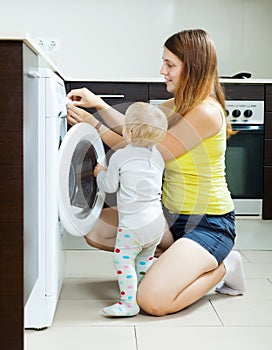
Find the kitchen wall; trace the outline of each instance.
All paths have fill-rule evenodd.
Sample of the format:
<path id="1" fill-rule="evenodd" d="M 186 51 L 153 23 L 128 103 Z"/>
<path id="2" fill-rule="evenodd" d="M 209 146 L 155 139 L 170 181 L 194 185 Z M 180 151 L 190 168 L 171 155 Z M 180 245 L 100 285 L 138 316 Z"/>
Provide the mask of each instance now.
<path id="1" fill-rule="evenodd" d="M 251 71 L 254 78 L 272 78 L 272 48 L 271 44 L 272 30 L 271 14 L 272 10 L 272 0 L 266 0 L 136 0 L 23 0 L 0 0 L 1 7 L 0 16 L 0 33 L 10 33 L 27 32 L 34 38 L 55 38 L 59 40 L 59 50 L 51 55 L 67 79 L 98 80 L 147 79 L 160 78 L 159 71 L 161 63 L 162 46 L 166 38 L 173 33 L 182 29 L 195 28 L 202 28 L 208 31 L 216 43 L 219 59 L 219 74 L 225 76 L 234 74 L 240 71 Z"/>

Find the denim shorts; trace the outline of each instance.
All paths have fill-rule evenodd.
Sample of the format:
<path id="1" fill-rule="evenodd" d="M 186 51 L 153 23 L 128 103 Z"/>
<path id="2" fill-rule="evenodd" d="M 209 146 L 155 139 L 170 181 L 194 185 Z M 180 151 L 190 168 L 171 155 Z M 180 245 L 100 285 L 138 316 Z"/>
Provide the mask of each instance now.
<path id="1" fill-rule="evenodd" d="M 213 255 L 219 264 L 222 262 L 229 253 L 233 247 L 236 235 L 235 230 L 235 215 L 234 211 L 221 215 L 210 215 L 206 214 L 200 215 L 187 215 L 172 213 L 169 212 L 167 208 L 163 208 L 165 217 L 168 223 L 171 232 L 175 241 L 181 238 L 191 239 L 199 244 L 211 254 Z"/>

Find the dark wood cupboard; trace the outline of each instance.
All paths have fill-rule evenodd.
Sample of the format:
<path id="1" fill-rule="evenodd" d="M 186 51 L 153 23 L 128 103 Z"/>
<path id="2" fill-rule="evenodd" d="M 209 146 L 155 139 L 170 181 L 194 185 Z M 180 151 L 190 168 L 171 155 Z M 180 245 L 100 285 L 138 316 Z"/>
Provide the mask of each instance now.
<path id="1" fill-rule="evenodd" d="M 167 92 L 166 88 L 165 83 L 149 83 L 148 86 L 148 100 L 154 100 L 158 99 L 161 100 L 168 99 L 173 97 L 173 95 Z"/>
<path id="2" fill-rule="evenodd" d="M 0 115 L 1 119 L 0 126 L 0 175 L 1 179 L 0 186 L 1 199 L 0 218 L 0 314 L 0 348 L 4 350 L 20 350 L 24 348 L 24 232 L 24 119 L 27 113 L 31 113 L 29 106 L 33 105 L 32 97 L 27 90 L 26 72 L 33 67 L 38 67 L 38 57 L 21 41 L 0 41 Z"/>
<path id="3" fill-rule="evenodd" d="M 263 219 L 272 219 L 272 85 L 266 85 L 265 96 L 265 127 L 264 150 L 264 188 L 263 209 Z"/>
<path id="4" fill-rule="evenodd" d="M 97 95 L 102 96 L 105 101 L 110 105 L 114 107 L 121 112 L 124 113 L 130 104 L 137 101 L 141 101 L 148 102 L 148 83 L 126 82 L 71 82 L 70 85 L 71 89 L 75 89 L 85 87 L 87 88 Z M 95 112 L 94 111 L 90 109 L 91 112 Z"/>
<path id="5" fill-rule="evenodd" d="M 223 87 L 226 99 L 231 100 L 243 100 L 248 101 L 253 100 L 264 100 L 265 95 L 264 90 L 265 92 L 265 85 L 263 84 L 255 84 L 249 83 L 251 84 L 241 83 L 223 83 Z"/>

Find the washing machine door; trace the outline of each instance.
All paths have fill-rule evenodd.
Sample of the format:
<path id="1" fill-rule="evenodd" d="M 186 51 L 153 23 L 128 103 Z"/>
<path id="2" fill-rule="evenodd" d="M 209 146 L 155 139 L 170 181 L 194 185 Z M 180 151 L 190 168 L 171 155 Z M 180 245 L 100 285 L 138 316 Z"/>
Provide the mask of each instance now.
<path id="1" fill-rule="evenodd" d="M 94 166 L 98 163 L 105 165 L 105 156 L 103 144 L 95 128 L 86 123 L 79 123 L 71 128 L 65 136 L 60 147 L 59 152 L 59 216 L 65 230 L 72 235 L 80 237 L 85 235 L 92 230 L 98 219 L 102 210 L 106 194 L 98 190 L 96 179 L 93 175 Z"/>

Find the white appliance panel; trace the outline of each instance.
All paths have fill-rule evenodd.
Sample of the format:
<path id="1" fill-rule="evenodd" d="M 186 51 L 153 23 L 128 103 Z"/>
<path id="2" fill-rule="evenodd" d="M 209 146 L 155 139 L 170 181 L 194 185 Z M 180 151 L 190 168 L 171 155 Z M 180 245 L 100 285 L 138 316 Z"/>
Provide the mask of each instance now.
<path id="1" fill-rule="evenodd" d="M 96 130 L 88 124 L 81 123 L 71 128 L 67 134 L 66 109 L 67 100 L 64 82 L 53 72 L 46 68 L 30 73 L 32 77 L 38 80 L 38 97 L 39 111 L 37 119 L 33 124 L 38 125 L 38 158 L 37 162 L 38 188 L 36 201 L 38 208 L 38 230 L 37 235 L 38 277 L 25 305 L 25 328 L 43 329 L 52 325 L 63 281 L 65 265 L 65 258 L 61 240 L 64 229 L 72 235 L 81 237 L 92 229 L 98 219 L 104 203 L 105 194 L 97 190 L 96 181 L 92 173 L 97 162 L 106 166 L 104 148 L 102 142 Z M 80 150 L 81 145 L 86 146 L 88 150 L 81 164 L 81 152 L 74 154 L 75 150 Z M 71 193 L 76 194 L 76 206 L 70 197 Z M 72 176 L 75 169 L 73 161 L 76 161 L 77 178 Z M 85 202 L 90 206 L 86 209 L 81 207 Z M 88 192 L 84 194 L 85 189 L 92 191 L 92 184 L 94 189 L 93 193 Z M 92 203 L 87 200 L 91 193 Z M 71 187 L 71 179 L 75 186 Z M 82 193 L 85 195 L 80 197 L 78 193 Z M 81 180 L 77 184 L 76 179 Z M 88 156 L 90 156 L 90 165 Z"/>
<path id="2" fill-rule="evenodd" d="M 81 176 L 84 176 L 84 164 L 79 161 L 75 171 L 73 165 L 73 157 L 77 149 L 80 144 L 86 145 L 86 153 L 92 146 L 95 154 L 95 163 L 106 164 L 104 149 L 102 142 L 95 128 L 86 123 L 81 123 L 72 127 L 67 134 L 60 148 L 59 157 L 59 207 L 59 213 L 61 221 L 67 232 L 75 236 L 81 237 L 88 233 L 93 227 L 98 219 L 102 210 L 105 198 L 105 193 L 97 190 L 93 203 L 87 203 L 84 194 L 84 190 L 82 187 Z M 71 193 L 76 192 L 80 198 L 76 204 L 72 203 Z M 90 163 L 90 169 L 86 169 L 91 180 L 95 181 L 92 174 L 91 159 L 86 158 Z M 73 175 L 74 171 L 77 173 Z"/>
<path id="3" fill-rule="evenodd" d="M 38 137 L 38 188 L 37 199 L 39 228 L 37 233 L 38 245 L 38 278 L 25 305 L 25 328 L 31 328 L 40 329 L 45 328 L 51 325 L 53 320 L 63 280 L 65 261 L 61 244 L 61 232 L 59 226 L 57 197 L 58 191 L 58 156 L 60 140 L 64 138 L 67 130 L 66 115 L 66 107 L 64 98 L 66 94 L 64 83 L 59 77 L 48 69 L 41 69 L 34 74 L 38 82 Z"/>

